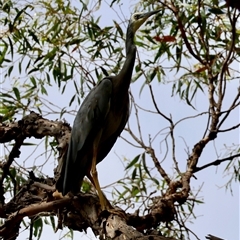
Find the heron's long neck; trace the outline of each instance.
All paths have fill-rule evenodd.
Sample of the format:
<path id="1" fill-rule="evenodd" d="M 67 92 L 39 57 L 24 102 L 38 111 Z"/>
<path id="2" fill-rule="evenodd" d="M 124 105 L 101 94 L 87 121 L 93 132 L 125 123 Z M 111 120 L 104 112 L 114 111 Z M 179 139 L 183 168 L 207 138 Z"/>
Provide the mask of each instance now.
<path id="1" fill-rule="evenodd" d="M 127 90 L 130 84 L 135 61 L 136 53 L 136 47 L 134 43 L 134 33 L 130 25 L 129 25 L 127 30 L 126 41 L 126 59 L 122 68 L 118 75 L 119 79 L 119 85 L 126 90 L 127 87 Z"/>

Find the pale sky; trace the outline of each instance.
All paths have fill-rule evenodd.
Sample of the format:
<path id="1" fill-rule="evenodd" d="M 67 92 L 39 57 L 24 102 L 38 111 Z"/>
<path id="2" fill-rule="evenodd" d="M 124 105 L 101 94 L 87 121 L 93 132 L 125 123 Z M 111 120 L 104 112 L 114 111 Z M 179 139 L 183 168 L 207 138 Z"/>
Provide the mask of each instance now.
<path id="1" fill-rule="evenodd" d="M 199 195 L 206 204 L 196 205 L 195 210 L 196 220 L 193 219 L 193 224 L 188 223 L 187 226 L 196 233 L 200 239 L 205 239 L 206 234 L 212 234 L 228 240 L 240 239 L 239 234 L 239 183 L 232 183 L 233 195 L 231 195 L 229 190 L 226 190 L 224 186 L 229 178 L 226 173 L 223 173 L 226 164 L 225 163 L 217 167 L 211 167 L 196 174 L 197 180 L 192 178 L 191 183 L 192 189 L 198 190 L 199 186 L 203 185 Z M 171 84 L 161 84 L 154 80 L 153 87 L 157 103 L 162 112 L 167 115 L 172 114 L 174 122 L 186 116 L 193 115 L 206 110 L 206 95 L 198 93 L 195 103 L 197 111 L 190 108 L 182 101 L 177 97 L 171 97 Z M 101 186 L 105 186 L 120 179 L 124 176 L 124 168 L 120 158 L 132 159 L 138 154 L 142 152 L 132 146 L 128 145 L 124 140 L 119 139 L 114 146 L 110 153 L 103 162 L 98 165 L 98 173 Z M 202 118 L 186 121 L 176 128 L 175 136 L 177 144 L 176 154 L 180 169 L 183 173 L 186 167 L 186 163 L 187 155 L 185 151 L 186 147 L 182 139 L 183 137 L 190 150 L 201 138 L 207 117 Z M 200 159 L 199 167 L 218 158 L 214 149 L 214 144 L 219 151 L 219 153 L 224 154 L 224 144 L 228 145 L 239 143 L 239 132 L 233 131 L 228 133 L 220 134 L 216 141 L 207 146 Z M 158 131 L 169 125 L 167 122 L 159 116 L 140 113 L 142 117 L 140 118 L 144 139 L 147 141 L 149 134 L 153 135 Z M 153 104 L 150 100 L 149 89 L 145 88 L 139 97 L 139 92 L 142 85 L 143 78 L 131 85 L 131 90 L 137 103 L 143 107 L 149 109 L 154 110 Z M 49 99 L 56 104 L 60 106 L 66 106 L 66 102 L 69 98 L 64 99 L 64 96 L 69 97 L 74 89 L 68 88 L 64 95 L 60 95 L 56 90 L 58 87 L 49 89 Z M 110 9 L 103 3 L 102 11 L 109 14 L 101 16 L 101 26 L 109 25 L 109 19 L 119 19 L 115 11 Z M 57 240 L 64 234 L 59 231 L 55 234 L 51 227 L 46 227 L 43 232 L 41 239 L 46 239 Z M 126 18 L 129 19 L 133 10 L 134 2 L 121 4 L 122 13 L 124 11 L 124 17 L 120 11 L 118 13 L 122 19 Z M 164 136 L 159 135 L 153 144 L 156 154 L 159 159 L 163 158 L 164 147 L 160 143 Z M 240 82 L 236 80 L 229 84 L 228 97 L 226 103 L 230 104 Z M 226 125 L 226 128 L 239 122 L 239 111 L 235 111 Z M 169 155 L 163 164 L 167 173 L 172 174 L 173 163 Z M 50 176 L 53 176 L 54 161 L 53 158 L 43 170 Z M 74 233 L 74 239 L 94 239 L 92 233 L 85 237 L 84 233 Z M 28 230 L 21 233 L 18 239 L 23 240 L 28 238 Z M 130 119 L 130 126 L 134 126 L 135 122 L 134 112 L 132 112 Z M 65 115 L 64 118 L 72 125 L 74 117 Z M 175 77 L 169 72 L 168 79 Z M 123 136 L 129 139 L 128 134 L 123 132 Z M 21 159 L 23 160 L 25 153 L 22 151 Z M 146 160 L 152 165 L 150 157 Z M 227 157 L 220 154 L 220 158 Z M 156 171 L 155 176 L 160 178 Z M 42 162 L 41 157 L 37 161 Z M 140 60 L 144 57 L 140 55 Z M 240 68 L 236 63 L 236 68 Z M 76 102 L 73 106 L 78 106 Z M 40 153 L 44 150 L 39 149 Z M 31 165 L 30 161 L 27 165 Z"/>

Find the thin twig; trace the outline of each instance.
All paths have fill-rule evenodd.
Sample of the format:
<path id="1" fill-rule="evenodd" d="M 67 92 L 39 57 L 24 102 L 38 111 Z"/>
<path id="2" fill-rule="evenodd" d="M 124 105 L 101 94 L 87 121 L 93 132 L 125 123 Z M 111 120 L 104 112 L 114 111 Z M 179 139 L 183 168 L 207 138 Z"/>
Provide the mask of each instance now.
<path id="1" fill-rule="evenodd" d="M 179 16 L 177 7 L 173 4 L 173 1 L 171 1 L 171 4 L 166 4 L 161 1 L 161 3 L 173 12 L 177 20 L 179 29 L 181 31 L 181 35 L 187 48 L 193 57 L 197 60 L 202 64 L 204 65 L 204 62 L 199 55 L 196 54 L 193 50 L 190 43 L 189 44 L 188 38 L 186 34 L 186 30 L 183 25 L 181 17 Z"/>
<path id="2" fill-rule="evenodd" d="M 154 94 L 152 88 L 151 84 L 148 84 L 152 100 L 155 108 L 158 114 L 160 115 L 165 119 L 170 122 L 171 125 L 173 125 L 172 119 L 163 114 L 159 109 L 155 100 Z"/>
<path id="3" fill-rule="evenodd" d="M 165 180 L 168 184 L 169 185 L 171 181 L 171 180 L 168 176 L 164 169 L 161 166 L 157 158 L 156 157 L 155 153 L 153 148 L 146 148 L 146 152 L 150 154 L 151 158 L 152 158 L 155 165 L 155 166 L 161 175 Z"/>
<path id="4" fill-rule="evenodd" d="M 231 112 L 236 106 L 237 105 L 239 105 L 240 103 L 239 101 L 236 105 L 236 103 L 238 100 L 240 96 L 240 86 L 238 89 L 238 93 L 233 101 L 232 105 L 230 107 L 223 118 L 220 122 L 217 127 L 219 129 L 224 122 L 227 118 Z"/>
<path id="5" fill-rule="evenodd" d="M 230 128 L 222 130 L 218 130 L 218 132 L 227 132 L 235 129 L 240 127 L 240 124 L 238 124 Z"/>
<path id="6" fill-rule="evenodd" d="M 235 158 L 240 157 L 240 154 L 236 154 L 222 159 L 218 159 L 214 161 L 202 166 L 203 167 L 197 167 L 194 169 L 194 173 L 202 170 L 211 166 L 217 166 L 221 164 L 223 162 L 227 161 L 231 161 Z"/>
<path id="7" fill-rule="evenodd" d="M 136 118 L 138 131 L 139 135 L 141 141 L 143 142 L 142 133 L 140 125 L 140 122 L 138 114 L 138 110 L 136 106 L 135 101 L 131 93 L 130 93 L 132 104 L 133 102 L 133 106 L 135 110 L 135 114 Z"/>

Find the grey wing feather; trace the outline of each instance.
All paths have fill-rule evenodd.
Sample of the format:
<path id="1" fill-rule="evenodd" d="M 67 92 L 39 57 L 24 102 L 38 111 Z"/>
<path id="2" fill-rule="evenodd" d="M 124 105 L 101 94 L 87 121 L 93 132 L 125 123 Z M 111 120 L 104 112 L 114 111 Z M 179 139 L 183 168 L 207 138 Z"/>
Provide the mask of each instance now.
<path id="1" fill-rule="evenodd" d="M 97 133 L 101 127 L 108 113 L 110 106 L 112 90 L 112 84 L 111 79 L 105 78 L 91 91 L 83 102 L 78 112 L 73 125 L 72 132 L 66 159 L 65 164 L 65 170 L 63 182 L 63 187 L 62 191 L 63 195 L 67 194 L 70 191 L 75 191 L 79 190 L 79 185 L 82 180 L 87 173 L 87 172 L 91 163 L 87 156 L 89 150 L 92 151 L 89 147 L 92 143 Z"/>
<path id="2" fill-rule="evenodd" d="M 110 137 L 109 137 L 105 143 L 104 147 L 101 148 L 99 153 L 98 156 L 98 163 L 104 159 L 108 154 L 112 148 L 118 138 L 123 130 L 128 120 L 129 115 L 129 111 L 127 110 L 125 118 L 124 118 L 119 127 L 117 131 Z"/>

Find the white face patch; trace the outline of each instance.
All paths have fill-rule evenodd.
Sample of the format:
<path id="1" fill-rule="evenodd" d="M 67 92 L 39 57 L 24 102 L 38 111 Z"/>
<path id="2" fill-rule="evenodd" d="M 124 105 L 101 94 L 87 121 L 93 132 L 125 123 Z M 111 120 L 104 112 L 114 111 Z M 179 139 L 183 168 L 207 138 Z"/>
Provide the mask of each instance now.
<path id="1" fill-rule="evenodd" d="M 152 11 L 145 13 L 139 12 L 135 13 L 131 16 L 130 23 L 132 27 L 134 34 L 138 29 L 148 18 L 154 14 L 155 14 L 159 12 L 159 10 L 154 10 L 156 11 Z"/>
<path id="2" fill-rule="evenodd" d="M 135 22 L 136 21 L 141 18 L 139 17 L 144 13 L 140 12 L 138 12 L 134 13 L 131 17 L 131 22 Z"/>
<path id="3" fill-rule="evenodd" d="M 145 13 L 139 12 L 135 13 L 131 16 L 131 23 L 133 27 L 133 31 L 136 32 L 141 25 L 146 21 L 148 17 L 143 17 L 143 14 Z"/>

